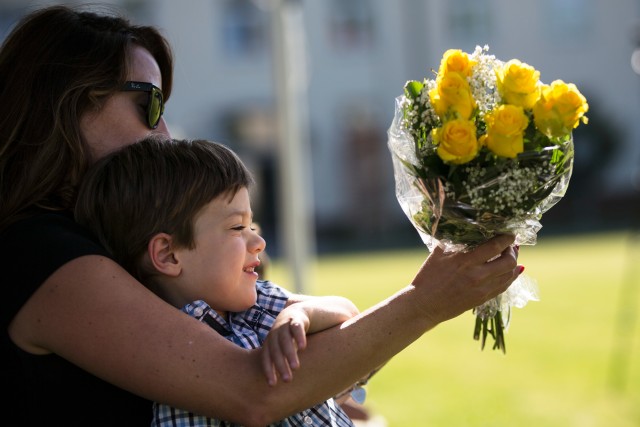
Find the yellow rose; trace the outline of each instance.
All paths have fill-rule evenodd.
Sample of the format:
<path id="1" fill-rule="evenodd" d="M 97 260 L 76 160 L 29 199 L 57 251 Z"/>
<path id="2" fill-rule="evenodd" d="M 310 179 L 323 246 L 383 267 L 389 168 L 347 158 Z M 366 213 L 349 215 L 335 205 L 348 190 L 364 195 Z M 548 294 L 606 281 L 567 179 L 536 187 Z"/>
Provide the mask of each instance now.
<path id="1" fill-rule="evenodd" d="M 476 106 L 475 102 L 472 96 L 470 87 L 467 81 L 461 74 L 453 72 L 445 74 L 437 79 L 437 86 L 429 92 L 430 101 L 436 113 L 442 118 L 449 114 L 454 114 L 455 118 L 469 119 L 471 116 Z"/>
<path id="2" fill-rule="evenodd" d="M 518 154 L 523 152 L 524 146 L 523 138 L 524 132 L 529 124 L 529 120 L 521 106 L 511 105 L 508 104 L 500 106 L 485 116 L 485 122 L 487 126 L 487 134 L 481 141 L 485 145 L 495 154 L 502 157 L 515 158 Z"/>
<path id="3" fill-rule="evenodd" d="M 479 151 L 480 147 L 476 137 L 476 128 L 474 123 L 467 120 L 455 119 L 444 123 L 442 127 L 434 129 L 432 134 L 433 138 L 433 142 L 437 145 L 437 153 L 442 160 L 447 163 L 460 164 L 466 163 L 475 158 Z"/>
<path id="4" fill-rule="evenodd" d="M 497 87 L 505 102 L 511 104 L 520 106 L 526 109 L 531 109 L 540 96 L 540 88 L 539 81 L 540 73 L 528 64 L 523 63 L 516 59 L 512 59 L 496 71 L 497 81 Z"/>
<path id="5" fill-rule="evenodd" d="M 439 76 L 443 76 L 451 72 L 459 73 L 463 76 L 466 77 L 470 76 L 472 69 L 476 62 L 471 60 L 470 59 L 468 54 L 458 49 L 450 49 L 445 52 L 441 61 L 438 73 Z"/>
<path id="6" fill-rule="evenodd" d="M 578 90 L 574 84 L 566 84 L 561 80 L 557 80 L 548 85 L 543 86 L 541 92 L 541 96 L 538 102 L 533 106 L 534 122 L 538 130 L 550 138 L 557 137 L 562 137 L 571 133 L 573 129 L 577 127 L 581 121 L 586 124 L 589 121 L 585 115 L 588 110 L 588 105 L 586 99 Z"/>

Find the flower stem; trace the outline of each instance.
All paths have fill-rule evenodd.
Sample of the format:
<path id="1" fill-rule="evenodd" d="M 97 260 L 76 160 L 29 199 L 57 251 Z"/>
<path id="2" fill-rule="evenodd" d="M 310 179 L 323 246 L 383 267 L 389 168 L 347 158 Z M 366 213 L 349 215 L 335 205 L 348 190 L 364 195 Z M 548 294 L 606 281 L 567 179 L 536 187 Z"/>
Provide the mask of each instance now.
<path id="1" fill-rule="evenodd" d="M 493 350 L 501 350 L 506 355 L 506 349 L 504 333 L 504 324 L 502 318 L 502 313 L 499 309 L 494 316 L 484 317 L 478 314 L 476 316 L 473 336 L 474 340 L 481 340 L 481 351 L 485 347 L 487 336 L 491 335 L 494 340 Z"/>

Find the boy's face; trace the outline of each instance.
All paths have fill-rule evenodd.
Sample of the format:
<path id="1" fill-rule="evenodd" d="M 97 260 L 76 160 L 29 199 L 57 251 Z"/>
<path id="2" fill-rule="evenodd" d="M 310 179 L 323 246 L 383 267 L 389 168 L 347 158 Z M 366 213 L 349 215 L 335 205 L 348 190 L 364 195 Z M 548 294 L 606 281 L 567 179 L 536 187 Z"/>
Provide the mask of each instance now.
<path id="1" fill-rule="evenodd" d="M 256 290 L 255 285 L 258 275 L 254 270 L 259 264 L 258 254 L 265 250 L 266 242 L 252 227 L 252 214 L 248 189 L 242 187 L 230 202 L 227 194 L 218 197 L 205 205 L 195 218 L 194 227 L 195 249 L 182 248 L 174 252 L 182 267 L 179 284 L 184 298 L 183 305 L 198 299 L 202 299 L 219 313 L 243 311 L 251 307 L 256 302 Z"/>

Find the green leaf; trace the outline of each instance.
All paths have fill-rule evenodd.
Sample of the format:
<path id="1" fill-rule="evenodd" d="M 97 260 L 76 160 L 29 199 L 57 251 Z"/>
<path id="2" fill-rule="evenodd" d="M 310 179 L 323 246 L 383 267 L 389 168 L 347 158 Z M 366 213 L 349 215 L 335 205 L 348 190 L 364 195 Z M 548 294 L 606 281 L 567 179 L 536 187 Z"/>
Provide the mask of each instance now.
<path id="1" fill-rule="evenodd" d="M 413 99 L 417 99 L 419 97 L 422 90 L 424 86 L 421 82 L 415 81 L 408 81 L 405 85 L 404 87 L 405 95 Z"/>

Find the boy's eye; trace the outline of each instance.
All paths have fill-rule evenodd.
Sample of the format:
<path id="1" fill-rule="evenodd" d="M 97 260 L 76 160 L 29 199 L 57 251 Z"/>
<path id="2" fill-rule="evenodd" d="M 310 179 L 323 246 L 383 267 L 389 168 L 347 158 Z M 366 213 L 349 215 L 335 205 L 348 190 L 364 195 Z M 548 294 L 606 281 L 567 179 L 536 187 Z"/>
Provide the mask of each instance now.
<path id="1" fill-rule="evenodd" d="M 236 231 L 241 231 L 245 229 L 246 227 L 242 225 L 237 226 L 231 228 Z"/>

